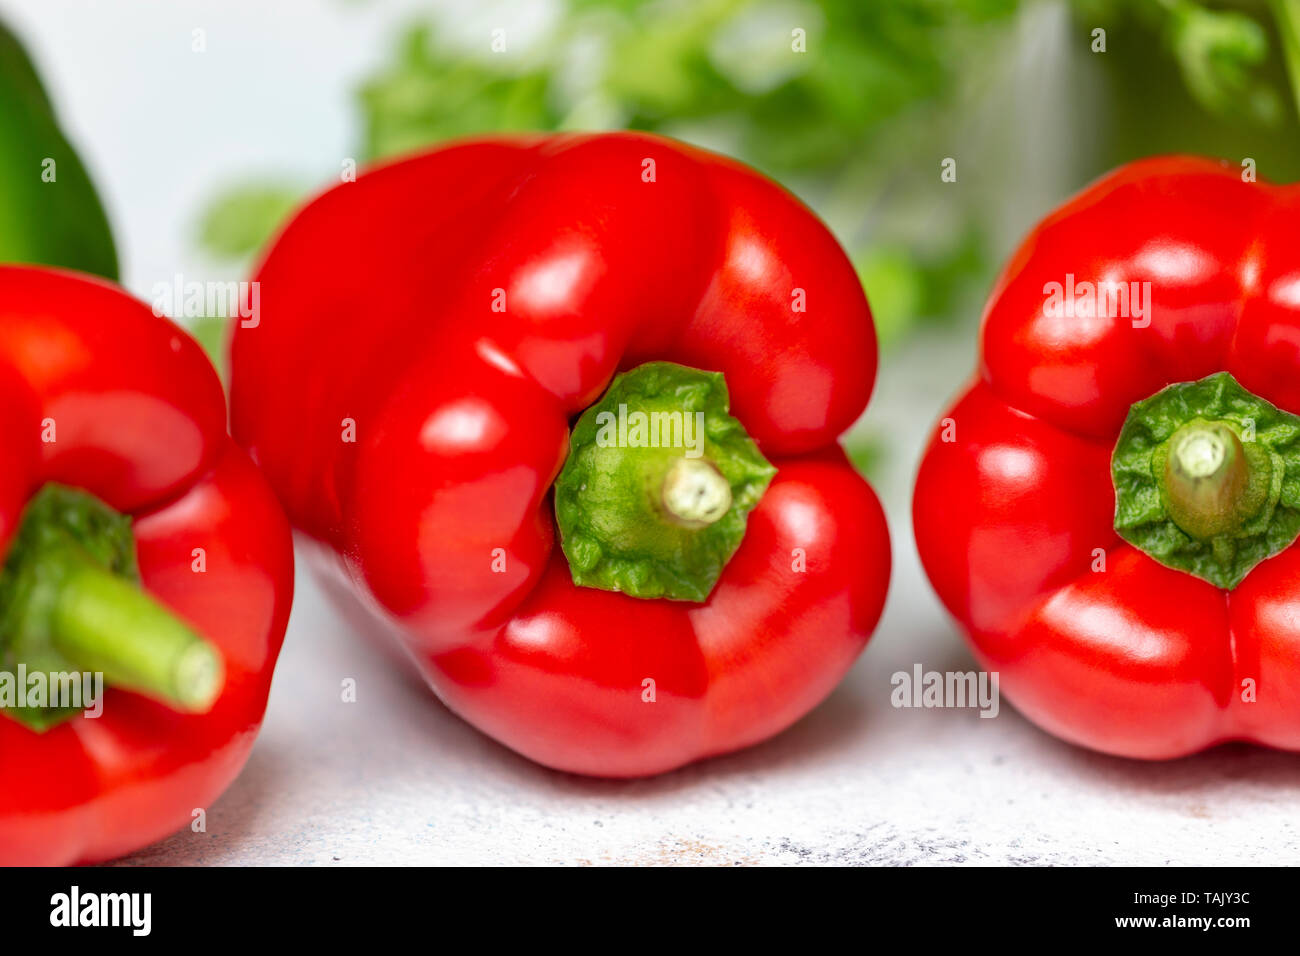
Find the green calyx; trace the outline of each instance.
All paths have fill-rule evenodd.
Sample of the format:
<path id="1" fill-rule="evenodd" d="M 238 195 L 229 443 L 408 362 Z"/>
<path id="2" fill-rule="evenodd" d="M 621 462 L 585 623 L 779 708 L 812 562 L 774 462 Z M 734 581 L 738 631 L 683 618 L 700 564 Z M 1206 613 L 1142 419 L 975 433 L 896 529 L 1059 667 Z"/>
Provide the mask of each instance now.
<path id="1" fill-rule="evenodd" d="M 102 683 L 142 693 L 181 711 L 202 712 L 210 708 L 225 682 L 220 652 L 141 589 L 130 520 L 87 493 L 49 483 L 30 501 L 0 572 L 0 713 L 41 732 L 92 706 L 83 693 L 94 681 L 82 680 L 83 697 L 72 707 L 55 699 L 57 690 L 67 691 L 88 675 L 102 675 Z"/>
<path id="2" fill-rule="evenodd" d="M 1223 589 L 1234 589 L 1258 563 L 1286 548 L 1300 536 L 1300 417 L 1287 413 L 1243 388 L 1229 373 L 1219 372 L 1198 381 L 1174 384 L 1131 407 L 1112 456 L 1112 474 L 1116 496 L 1115 528 L 1119 535 L 1164 565 L 1191 573 Z"/>
<path id="3" fill-rule="evenodd" d="M 776 472 L 729 410 L 729 395 L 722 375 L 664 362 L 650 362 L 616 377 L 601 400 L 582 414 L 570 437 L 570 454 L 555 484 L 555 511 L 574 584 L 622 592 L 638 598 L 662 598 L 704 602 L 744 536 L 748 514 L 756 506 Z"/>

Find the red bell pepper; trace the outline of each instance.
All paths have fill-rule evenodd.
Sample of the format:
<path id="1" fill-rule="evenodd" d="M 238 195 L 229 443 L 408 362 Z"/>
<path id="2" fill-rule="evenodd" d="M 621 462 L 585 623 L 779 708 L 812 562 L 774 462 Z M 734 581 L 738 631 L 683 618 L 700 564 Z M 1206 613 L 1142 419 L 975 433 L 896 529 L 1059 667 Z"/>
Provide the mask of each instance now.
<path id="1" fill-rule="evenodd" d="M 105 281 L 56 270 L 2 266 L 0 270 L 0 712 L 0 864 L 64 864 L 105 860 L 137 849 L 189 824 L 221 794 L 247 758 L 261 721 L 291 602 L 293 561 L 290 529 L 270 490 L 247 456 L 226 434 L 222 387 L 201 349 L 181 330 Z M 107 688 L 93 707 L 65 679 L 99 674 Z"/>
<path id="2" fill-rule="evenodd" d="M 263 467 L 295 524 L 330 553 L 323 561 L 349 598 L 391 625 L 441 700 L 480 729 L 538 763 L 612 778 L 647 775 L 763 740 L 795 721 L 829 693 L 862 649 L 881 611 L 890 566 L 887 531 L 877 499 L 844 457 L 836 438 L 862 413 L 874 381 L 876 345 L 868 306 L 852 267 L 826 228 L 787 192 L 732 161 L 651 135 L 612 134 L 469 140 L 372 171 L 321 195 L 288 224 L 259 270 L 260 316 L 235 331 L 232 354 L 232 429 Z M 658 440 L 637 426 L 638 414 L 669 427 Z"/>
<path id="3" fill-rule="evenodd" d="M 1300 750 L 1300 469 L 1300 261 L 1296 258 L 1300 189 L 1256 183 L 1239 168 L 1194 158 L 1161 158 L 1134 163 L 1104 178 L 1048 217 L 1025 241 L 997 283 L 985 312 L 978 378 L 941 421 L 921 464 L 914 499 L 914 525 L 920 555 L 939 596 L 964 627 L 983 665 L 1000 672 L 1002 690 L 1028 718 L 1061 738 L 1109 753 L 1141 758 L 1173 758 L 1232 738 Z"/>

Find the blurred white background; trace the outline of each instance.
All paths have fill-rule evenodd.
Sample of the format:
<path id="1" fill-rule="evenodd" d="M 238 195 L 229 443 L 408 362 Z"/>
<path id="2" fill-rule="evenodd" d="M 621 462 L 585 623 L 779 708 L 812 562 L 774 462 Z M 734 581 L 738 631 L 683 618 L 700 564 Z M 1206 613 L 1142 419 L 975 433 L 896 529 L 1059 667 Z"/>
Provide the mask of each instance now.
<path id="1" fill-rule="evenodd" d="M 82 155 L 106 205 L 118 244 L 124 285 L 146 298 L 154 282 L 167 281 L 178 271 L 197 277 L 208 264 L 193 260 L 196 219 L 218 185 L 270 169 L 309 183 L 327 178 L 357 148 L 359 115 L 352 107 L 354 87 L 390 51 L 395 32 L 415 12 L 430 12 L 466 31 L 486 33 L 504 17 L 502 4 L 440 0 L 367 2 L 332 0 L 0 0 L 0 15 L 26 41 L 68 134 Z M 522 43 L 549 6 L 542 0 L 527 17 L 511 16 L 511 26 Z M 195 30 L 203 30 L 204 52 L 195 52 Z"/>

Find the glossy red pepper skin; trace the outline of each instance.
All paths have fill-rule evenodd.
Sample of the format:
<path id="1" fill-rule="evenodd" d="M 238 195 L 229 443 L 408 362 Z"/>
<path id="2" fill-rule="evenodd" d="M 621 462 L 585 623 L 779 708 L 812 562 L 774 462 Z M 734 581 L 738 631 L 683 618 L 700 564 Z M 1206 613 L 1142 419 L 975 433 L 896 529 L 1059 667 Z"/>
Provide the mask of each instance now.
<path id="1" fill-rule="evenodd" d="M 57 865 L 102 861 L 134 851 L 192 823 L 194 809 L 208 809 L 241 770 L 259 729 L 293 594 L 292 537 L 280 507 L 250 459 L 226 434 L 224 400 L 218 378 L 197 343 L 175 326 L 104 280 L 48 269 L 0 266 L 0 516 L 1 559 L 28 499 L 46 482 L 55 481 L 88 491 L 133 517 L 142 585 L 217 647 L 224 658 L 227 684 L 210 712 L 185 715 L 137 694 L 108 688 L 100 718 L 75 717 L 40 734 L 0 714 L 0 865 Z M 206 571 L 192 570 L 195 548 L 204 548 Z M 55 441 L 41 440 L 52 421 Z"/>
<path id="2" fill-rule="evenodd" d="M 862 649 L 881 612 L 890 567 L 887 531 L 878 501 L 838 448 L 837 438 L 863 411 L 874 381 L 877 348 L 867 303 L 851 266 L 825 227 L 788 193 L 739 164 L 656 136 L 612 134 L 469 140 L 372 171 L 320 196 L 286 228 L 260 269 L 261 324 L 236 330 L 232 355 L 232 429 L 265 470 L 295 524 L 321 544 L 340 588 L 392 626 L 437 694 L 457 713 L 508 746 L 548 766 L 597 776 L 649 775 L 763 740 L 793 722 L 827 696 Z M 745 539 L 706 604 L 647 600 L 573 585 L 556 537 L 549 489 L 565 458 L 570 420 L 600 396 L 615 373 L 657 359 L 725 373 L 733 413 L 780 471 L 749 521 Z M 345 420 L 356 423 L 356 443 L 340 441 Z M 806 573 L 793 572 L 797 548 L 806 553 Z M 503 573 L 492 573 L 494 548 L 506 557 Z M 645 680 L 655 681 L 655 702 L 643 700 Z M 793 308 L 802 288 L 808 311 Z"/>
<path id="3" fill-rule="evenodd" d="M 1188 573 L 1163 566 L 1117 536 L 1110 458 L 1128 407 L 1167 386 L 1227 370 L 1248 390 L 1289 412 L 1300 413 L 1300 259 L 1297 255 L 1300 188 L 1244 182 L 1240 167 L 1177 156 L 1141 161 L 1115 171 L 1051 214 L 1025 241 L 996 284 L 983 319 L 981 363 L 976 379 L 941 421 L 920 466 L 914 498 L 914 528 L 921 558 L 939 597 L 963 626 L 983 666 L 1000 672 L 1002 691 L 1033 722 L 1066 740 L 1109 753 L 1147 759 L 1174 758 L 1234 738 L 1300 750 L 1300 546 L 1293 546 L 1256 567 L 1238 588 L 1226 592 Z M 1135 327 L 1131 317 L 1051 318 L 1044 314 L 1045 284 L 1065 282 L 1067 273 L 1080 281 L 1150 281 L 1150 327 Z M 942 440 L 950 421 L 956 440 Z"/>

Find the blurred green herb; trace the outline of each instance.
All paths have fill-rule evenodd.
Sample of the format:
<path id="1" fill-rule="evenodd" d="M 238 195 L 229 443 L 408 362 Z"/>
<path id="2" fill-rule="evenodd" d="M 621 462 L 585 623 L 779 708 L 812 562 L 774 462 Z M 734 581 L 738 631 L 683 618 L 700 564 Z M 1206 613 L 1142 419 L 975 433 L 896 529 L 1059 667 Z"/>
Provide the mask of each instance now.
<path id="1" fill-rule="evenodd" d="M 1260 77 L 1260 69 L 1268 57 L 1268 37 L 1260 23 L 1241 12 L 1211 10 L 1186 0 L 1165 0 L 1169 19 L 1166 33 L 1188 89 L 1205 108 L 1221 116 L 1241 109 L 1258 122 L 1273 124 L 1280 118 L 1281 102 L 1276 90 Z"/>
<path id="2" fill-rule="evenodd" d="M 207 354 L 224 385 L 228 376 L 226 347 L 231 321 L 230 317 L 220 316 L 203 316 L 191 321 L 189 328 L 190 332 Z"/>
<path id="3" fill-rule="evenodd" d="M 997 56 L 999 48 L 982 41 L 1014 20 L 1018 0 L 897 0 L 891 4 L 838 0 L 664 0 L 654 3 L 569 0 L 540 38 L 495 54 L 486 41 L 471 49 L 432 22 L 415 23 L 404 32 L 391 59 L 359 89 L 366 160 L 380 159 L 456 137 L 485 131 L 632 128 L 659 131 L 736 155 L 792 187 L 830 222 L 873 287 L 873 302 L 885 342 L 901 337 L 920 310 L 955 300 L 960 289 L 983 282 L 989 269 L 974 210 L 957 213 L 954 229 L 937 228 L 923 244 L 882 226 L 873 212 L 898 189 L 896 170 L 909 168 L 917 155 L 941 156 L 949 125 L 942 118 L 968 70 Z M 202 218 L 199 241 L 206 252 L 222 262 L 245 258 L 266 239 L 292 203 L 292 191 L 253 183 L 219 196 Z"/>
<path id="4" fill-rule="evenodd" d="M 266 244 L 279 226 L 303 199 L 303 190 L 291 184 L 270 182 L 250 182 L 228 189 L 209 204 L 199 221 L 198 236 L 200 245 L 210 257 L 225 262 L 236 262 L 250 259 Z M 230 316 L 208 315 L 194 319 L 190 324 L 190 331 L 208 354 L 224 382 L 227 376 L 227 339 Z"/>
<path id="5" fill-rule="evenodd" d="M 888 444 L 885 438 L 875 433 L 854 433 L 846 438 L 843 443 L 843 448 L 851 463 L 858 472 L 871 480 L 878 477 L 882 463 L 888 458 Z"/>
<path id="6" fill-rule="evenodd" d="M 271 236 L 279 225 L 302 200 L 302 189 L 290 184 L 258 183 L 254 182 L 230 188 L 206 209 L 199 223 L 199 241 L 204 250 L 216 258 L 224 260 L 240 260 L 254 255 Z"/>
<path id="7" fill-rule="evenodd" d="M 1027 41 L 1018 32 L 1020 0 L 670 0 L 562 0 L 538 35 L 520 39 L 507 29 L 507 48 L 494 51 L 485 34 L 471 44 L 453 38 L 453 23 L 421 20 L 404 30 L 393 55 L 357 92 L 363 123 L 362 156 L 373 160 L 485 131 L 633 128 L 658 131 L 735 155 L 790 186 L 828 221 L 847 248 L 868 289 L 884 347 L 903 339 L 916 322 L 975 313 L 1003 250 L 991 232 L 989 199 L 972 190 L 953 190 L 937 210 L 932 199 L 938 160 L 960 146 L 966 164 L 978 148 L 959 138 L 984 80 Z M 1226 4 L 1171 0 L 1071 0 L 1073 47 L 1086 53 L 1091 30 L 1104 27 L 1112 44 L 1106 55 L 1085 65 L 1110 77 L 1109 102 L 1097 135 L 1077 134 L 1101 144 L 1086 175 L 1141 154 L 1174 149 L 1256 156 L 1275 178 L 1294 167 L 1295 111 L 1283 108 L 1289 98 L 1300 103 L 1300 0 L 1264 0 Z M 200 244 L 219 261 L 246 259 L 266 241 L 299 192 L 282 184 L 246 184 L 218 197 L 201 220 Z"/>
<path id="8" fill-rule="evenodd" d="M 663 3 L 611 3 L 569 2 L 566 14 L 534 48 L 515 54 L 463 49 L 426 24 L 407 33 L 397 58 L 362 89 L 367 153 L 373 158 L 484 129 L 537 129 L 615 127 L 661 130 L 722 121 L 738 154 L 771 174 L 835 170 L 872 145 L 870 134 L 919 102 L 949 96 L 972 55 L 979 26 L 1011 20 L 1018 0 L 896 0 L 890 3 L 863 3 L 858 0 L 807 2 L 736 0 L 669 0 Z"/>
<path id="9" fill-rule="evenodd" d="M 1300 114 L 1300 0 L 1272 0 L 1271 8 L 1278 25 L 1285 60 L 1291 86 L 1293 103 Z"/>

